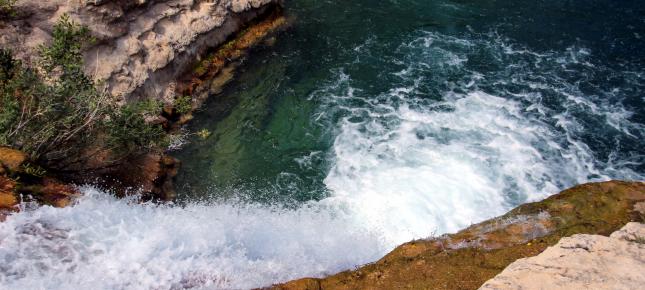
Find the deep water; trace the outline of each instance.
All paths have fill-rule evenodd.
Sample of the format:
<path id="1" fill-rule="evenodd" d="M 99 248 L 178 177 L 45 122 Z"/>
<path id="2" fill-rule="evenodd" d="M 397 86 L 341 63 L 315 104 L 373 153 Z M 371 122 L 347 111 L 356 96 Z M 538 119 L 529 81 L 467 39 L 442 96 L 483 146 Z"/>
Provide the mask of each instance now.
<path id="1" fill-rule="evenodd" d="M 82 288 L 115 289 L 252 288 L 299 277 L 325 275 L 377 259 L 399 243 L 453 231 L 503 213 L 520 204 L 541 199 L 578 183 L 615 179 L 645 180 L 645 5 L 640 1 L 583 0 L 577 1 L 366 1 L 286 0 L 286 12 L 294 24 L 278 35 L 275 45 L 256 47 L 221 94 L 213 95 L 185 131 L 190 134 L 206 128 L 212 134 L 205 139 L 189 134 L 183 149 L 172 153 L 184 162 L 178 180 L 180 206 L 137 205 L 89 187 L 77 206 L 64 209 L 43 208 L 26 210 L 0 224 L 0 289 Z"/>

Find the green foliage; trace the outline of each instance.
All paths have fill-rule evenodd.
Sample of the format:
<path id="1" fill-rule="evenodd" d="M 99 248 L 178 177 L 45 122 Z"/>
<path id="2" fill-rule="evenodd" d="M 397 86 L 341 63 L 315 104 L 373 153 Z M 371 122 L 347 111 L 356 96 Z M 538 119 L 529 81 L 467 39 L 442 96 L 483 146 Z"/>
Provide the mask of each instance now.
<path id="1" fill-rule="evenodd" d="M 192 97 L 188 95 L 179 97 L 175 100 L 174 107 L 177 112 L 181 114 L 185 114 L 190 112 L 192 109 Z"/>
<path id="2" fill-rule="evenodd" d="M 63 16 L 54 28 L 52 44 L 48 46 L 40 46 L 41 61 L 39 69 L 45 73 L 45 77 L 38 75 L 35 70 L 25 67 L 13 58 L 8 50 L 3 50 L 0 54 L 0 100 L 4 108 L 0 114 L 0 145 L 22 149 L 34 159 L 42 161 L 48 165 L 78 154 L 90 141 L 95 139 L 98 125 L 107 110 L 108 96 L 97 91 L 92 80 L 83 73 L 82 46 L 92 40 L 87 29 L 72 22 L 68 16 Z"/>
<path id="3" fill-rule="evenodd" d="M 64 15 L 54 27 L 52 44 L 40 47 L 41 60 L 37 69 L 28 68 L 13 58 L 9 50 L 0 49 L 0 145 L 16 148 L 25 152 L 40 165 L 51 168 L 64 168 L 71 163 L 78 163 L 92 156 L 90 152 L 106 150 L 116 153 L 114 159 L 126 154 L 149 150 L 165 144 L 165 133 L 160 126 L 147 124 L 146 117 L 160 114 L 159 104 L 151 102 L 143 102 L 119 107 L 114 105 L 109 95 L 96 89 L 94 82 L 83 72 L 82 48 L 93 41 L 88 29 L 76 24 Z M 44 72 L 42 76 L 36 72 Z"/>
<path id="4" fill-rule="evenodd" d="M 79 25 L 73 22 L 67 14 L 64 14 L 55 25 L 52 34 L 52 43 L 47 46 L 42 45 L 40 48 L 41 59 L 42 57 L 41 66 L 48 74 L 57 73 L 61 73 L 60 78 L 65 79 L 77 79 L 77 84 L 83 86 L 92 86 L 91 80 L 83 73 L 83 60 L 82 49 L 95 41 L 91 36 L 87 27 Z"/>
<path id="5" fill-rule="evenodd" d="M 15 84 L 11 81 L 14 77 L 16 73 L 16 66 L 20 66 L 20 63 L 14 60 L 10 51 L 4 49 L 0 49 L 0 86 L 3 90 L 0 93 L 0 144 L 8 144 L 7 134 L 1 134 L 10 130 L 10 129 L 17 119 L 20 112 L 20 107 L 18 101 L 12 94 L 8 93 Z"/>
<path id="6" fill-rule="evenodd" d="M 17 1 L 18 0 L 0 0 L 0 16 L 14 16 L 15 14 L 14 6 Z"/>
<path id="7" fill-rule="evenodd" d="M 146 121 L 146 117 L 151 117 L 158 116 L 162 106 L 160 102 L 149 100 L 126 105 L 117 110 L 111 111 L 109 121 L 105 122 L 108 135 L 108 145 L 123 153 L 137 151 L 142 149 L 147 150 L 151 150 L 157 147 L 163 147 L 167 146 L 168 141 L 166 137 L 166 133 L 160 125 L 151 125 Z"/>
<path id="8" fill-rule="evenodd" d="M 16 66 L 20 65 L 19 61 L 14 60 L 11 51 L 3 49 L 0 49 L 0 81 L 9 79 L 13 77 L 13 75 Z"/>

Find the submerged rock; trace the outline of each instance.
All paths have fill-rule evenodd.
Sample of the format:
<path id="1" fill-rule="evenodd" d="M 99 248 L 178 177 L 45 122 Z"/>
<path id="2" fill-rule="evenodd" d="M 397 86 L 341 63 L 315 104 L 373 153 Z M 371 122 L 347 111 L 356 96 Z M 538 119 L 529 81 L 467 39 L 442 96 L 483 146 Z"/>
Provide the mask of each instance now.
<path id="1" fill-rule="evenodd" d="M 306 289 L 310 290 L 319 289 L 476 289 L 502 271 L 507 266 L 518 259 L 534 256 L 557 243 L 561 238 L 577 234 L 608 235 L 632 221 L 644 222 L 645 212 L 641 210 L 645 204 L 645 182 L 610 181 L 580 185 L 564 191 L 539 202 L 521 205 L 503 216 L 474 225 L 457 233 L 424 240 L 413 241 L 400 246 L 375 263 L 364 266 L 356 270 L 342 272 L 323 279 L 308 278 L 273 286 L 272 289 Z M 629 236 L 627 229 L 623 234 L 617 233 L 611 241 L 620 235 Z M 633 259 L 642 259 L 642 255 Z"/>
<path id="2" fill-rule="evenodd" d="M 485 290 L 506 289 L 640 289 L 645 283 L 645 225 L 640 223 L 629 223 L 619 231 L 615 232 L 609 237 L 598 235 L 591 235 L 581 234 L 561 239 L 555 246 L 547 248 L 544 252 L 534 257 L 517 260 L 510 265 L 501 273 L 484 284 L 480 289 Z"/>

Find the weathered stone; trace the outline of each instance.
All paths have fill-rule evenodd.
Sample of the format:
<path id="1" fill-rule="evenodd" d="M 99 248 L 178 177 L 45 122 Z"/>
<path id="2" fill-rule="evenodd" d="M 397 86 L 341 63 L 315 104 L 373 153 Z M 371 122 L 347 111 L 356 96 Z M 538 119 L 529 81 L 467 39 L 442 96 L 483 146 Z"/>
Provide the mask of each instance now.
<path id="1" fill-rule="evenodd" d="M 20 167 L 26 160 L 26 156 L 23 152 L 9 148 L 5 147 L 0 147 L 0 167 L 4 166 L 4 167 L 10 171 L 17 171 Z"/>
<path id="2" fill-rule="evenodd" d="M 645 202 L 639 202 L 634 205 L 634 210 L 639 213 L 643 215 L 645 215 Z"/>
<path id="3" fill-rule="evenodd" d="M 15 181 L 5 176 L 0 176 L 0 209 L 13 209 L 19 202 L 15 191 L 16 185 Z"/>
<path id="4" fill-rule="evenodd" d="M 615 239 L 643 244 L 645 248 L 645 225 L 640 223 L 631 222 L 626 225 L 620 230 L 615 232 L 610 235 L 610 238 Z M 645 255 L 640 256 L 644 258 L 642 262 L 645 262 Z M 645 274 L 645 271 L 642 272 Z"/>
<path id="5" fill-rule="evenodd" d="M 180 164 L 179 160 L 163 154 L 155 153 L 148 153 L 131 158 L 118 167 L 113 169 L 109 176 L 114 180 L 118 180 L 119 183 L 112 183 L 106 184 L 111 188 L 115 188 L 120 195 L 140 192 L 156 200 L 169 201 L 173 200 L 176 195 L 173 184 L 174 178 L 177 174 Z"/>
<path id="6" fill-rule="evenodd" d="M 6 192 L 0 192 L 0 208 L 11 208 L 15 207 L 18 203 L 18 200 L 14 193 Z"/>
<path id="7" fill-rule="evenodd" d="M 73 199 L 81 195 L 80 191 L 72 185 L 63 183 L 55 179 L 49 178 L 44 178 L 38 182 L 21 186 L 18 190 L 21 193 L 27 195 L 42 204 L 51 205 L 57 207 L 66 207 L 72 203 Z"/>
<path id="8" fill-rule="evenodd" d="M 34 63 L 38 46 L 50 40 L 52 28 L 61 15 L 68 14 L 75 21 L 89 28 L 98 41 L 96 45 L 88 49 L 85 55 L 86 73 L 107 86 L 107 90 L 118 99 L 155 98 L 171 103 L 175 93 L 175 81 L 192 66 L 195 60 L 209 49 L 218 46 L 244 25 L 271 7 L 278 4 L 279 0 L 224 0 L 220 1 L 196 0 L 119 1 L 113 0 L 74 1 L 60 0 L 36 1 L 28 0 L 19 0 L 14 7 L 20 16 L 0 28 L 0 46 L 12 48 L 17 57 L 29 63 Z"/>
<path id="9" fill-rule="evenodd" d="M 484 284 L 480 289 L 485 290 L 520 289 L 527 290 L 536 289 L 600 289 L 641 289 L 645 283 L 645 242 L 645 225 L 638 223 L 629 223 L 622 229 L 614 233 L 609 237 L 597 235 L 575 235 L 561 239 L 555 246 L 550 247 L 540 254 L 534 257 L 517 260 L 510 265 L 501 273 Z"/>

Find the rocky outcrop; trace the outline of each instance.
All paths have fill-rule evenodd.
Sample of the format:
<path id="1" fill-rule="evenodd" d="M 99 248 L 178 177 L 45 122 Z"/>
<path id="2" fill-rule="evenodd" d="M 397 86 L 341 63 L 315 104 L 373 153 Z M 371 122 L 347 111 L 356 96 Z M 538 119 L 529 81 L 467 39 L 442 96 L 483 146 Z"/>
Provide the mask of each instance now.
<path id="1" fill-rule="evenodd" d="M 505 215 L 470 227 L 459 232 L 425 240 L 418 240 L 401 245 L 378 261 L 355 270 L 342 272 L 323 279 L 308 278 L 274 286 L 273 289 L 307 289 L 312 290 L 325 289 L 476 289 L 501 272 L 510 264 L 518 259 L 535 256 L 557 243 L 561 238 L 577 234 L 609 235 L 631 221 L 641 222 L 645 221 L 645 182 L 634 182 L 611 181 L 577 186 L 550 197 L 544 201 L 521 205 Z"/>
<path id="2" fill-rule="evenodd" d="M 104 186 L 113 190 L 117 195 L 121 196 L 126 195 L 130 192 L 142 193 L 141 197 L 145 200 L 170 201 L 174 200 L 176 196 L 174 185 L 174 178 L 177 174 L 180 166 L 180 161 L 170 156 L 163 154 L 149 153 L 144 155 L 134 156 L 116 169 L 108 173 L 105 179 L 107 181 Z"/>
<path id="3" fill-rule="evenodd" d="M 27 157 L 23 152 L 4 147 L 0 147 L 0 220 L 2 220 L 5 213 L 16 210 L 19 200 L 16 190 L 17 182 L 9 177 L 9 175 L 20 170 Z"/>
<path id="4" fill-rule="evenodd" d="M 63 183 L 56 179 L 49 177 L 44 177 L 45 172 L 41 168 L 29 163 L 26 155 L 20 151 L 4 147 L 0 147 L 0 221 L 4 220 L 5 215 L 18 210 L 20 201 L 35 201 L 39 203 L 59 207 L 64 207 L 70 205 L 75 197 L 79 196 L 80 192 L 73 186 L 68 184 Z"/>
<path id="5" fill-rule="evenodd" d="M 640 223 L 629 223 L 619 231 L 615 232 L 609 237 L 597 235 L 576 235 L 561 239 L 555 246 L 547 248 L 544 252 L 534 257 L 521 259 L 512 263 L 501 273 L 484 284 L 480 289 L 484 290 L 521 289 L 527 290 L 536 289 L 608 289 L 641 289 L 645 283 L 645 225 Z"/>
<path id="6" fill-rule="evenodd" d="M 0 210 L 10 211 L 17 206 L 19 201 L 15 191 L 16 187 L 16 182 L 8 177 L 0 175 Z"/>
<path id="7" fill-rule="evenodd" d="M 24 163 L 27 157 L 23 152 L 9 148 L 4 147 L 0 147 L 0 174 L 4 173 L 18 170 L 20 166 Z"/>
<path id="8" fill-rule="evenodd" d="M 87 26 L 97 41 L 85 54 L 86 73 L 105 86 L 108 92 L 121 101 L 142 98 L 156 98 L 171 103 L 175 93 L 175 81 L 195 64 L 206 51 L 223 43 L 230 36 L 240 30 L 250 21 L 277 6 L 280 0 L 138 0 L 134 1 L 112 0 L 54 0 L 42 1 L 20 0 L 15 4 L 16 18 L 0 26 L 0 46 L 12 48 L 17 57 L 28 62 L 34 62 L 38 46 L 50 40 L 53 26 L 62 14 L 67 14 L 78 23 Z"/>
<path id="9" fill-rule="evenodd" d="M 85 72 L 95 80 L 96 84 L 114 97 L 114 102 L 122 103 L 144 99 L 158 99 L 164 103 L 164 112 L 150 118 L 150 124 L 160 124 L 169 132 L 173 132 L 192 118 L 190 113 L 197 108 L 214 89 L 209 88 L 225 83 L 232 75 L 228 67 L 248 49 L 285 21 L 280 15 L 281 0 L 138 0 L 134 1 L 116 0 L 54 0 L 42 1 L 18 0 L 15 5 L 15 16 L 0 21 L 0 47 L 11 49 L 16 57 L 30 65 L 38 63 L 38 47 L 51 41 L 54 26 L 64 14 L 75 22 L 88 28 L 96 42 L 84 50 Z M 178 169 L 179 162 L 161 153 L 162 147 L 154 153 L 137 153 L 112 163 L 109 150 L 90 154 L 91 158 L 85 162 L 78 162 L 66 167 L 57 175 L 67 180 L 81 183 L 92 182 L 115 188 L 118 194 L 141 192 L 146 199 L 171 200 L 175 197 L 172 181 Z M 178 97 L 183 97 L 187 92 L 191 108 L 185 112 L 177 110 Z M 198 75 L 194 72 L 198 64 L 206 70 Z"/>

